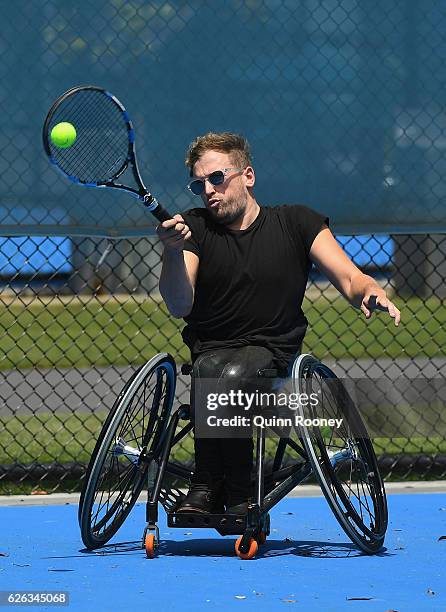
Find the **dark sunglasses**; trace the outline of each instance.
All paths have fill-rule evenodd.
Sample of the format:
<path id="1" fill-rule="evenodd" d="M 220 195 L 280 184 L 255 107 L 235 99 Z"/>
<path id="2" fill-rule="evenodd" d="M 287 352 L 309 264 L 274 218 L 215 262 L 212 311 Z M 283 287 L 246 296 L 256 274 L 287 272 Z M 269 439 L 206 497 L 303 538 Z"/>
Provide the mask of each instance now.
<path id="1" fill-rule="evenodd" d="M 212 172 L 211 174 L 206 177 L 201 178 L 192 180 L 188 185 L 188 189 L 195 195 L 200 195 L 204 192 L 205 188 L 205 181 L 208 180 L 211 184 L 215 186 L 223 184 L 225 180 L 225 176 L 228 171 L 232 170 L 243 171 L 244 168 L 233 168 L 226 168 Z"/>

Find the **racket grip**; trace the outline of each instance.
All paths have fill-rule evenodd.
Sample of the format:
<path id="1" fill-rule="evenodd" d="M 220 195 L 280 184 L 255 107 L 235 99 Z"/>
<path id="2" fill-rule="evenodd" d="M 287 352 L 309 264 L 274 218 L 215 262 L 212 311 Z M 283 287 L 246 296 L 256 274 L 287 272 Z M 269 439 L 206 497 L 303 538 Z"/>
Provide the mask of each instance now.
<path id="1" fill-rule="evenodd" d="M 172 219 L 172 215 L 158 202 L 156 198 L 147 194 L 143 200 L 145 205 L 148 209 L 156 218 L 160 223 L 164 222 L 164 221 Z"/>
<path id="2" fill-rule="evenodd" d="M 153 210 L 151 211 L 153 215 L 157 218 L 158 221 L 163 222 L 172 219 L 172 215 L 164 208 L 158 203 L 157 207 Z"/>

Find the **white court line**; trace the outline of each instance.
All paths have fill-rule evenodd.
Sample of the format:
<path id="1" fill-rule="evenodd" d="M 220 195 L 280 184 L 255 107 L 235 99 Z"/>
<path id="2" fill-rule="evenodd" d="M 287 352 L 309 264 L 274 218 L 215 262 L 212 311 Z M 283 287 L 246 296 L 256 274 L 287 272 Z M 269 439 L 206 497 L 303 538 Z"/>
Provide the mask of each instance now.
<path id="1" fill-rule="evenodd" d="M 80 493 L 55 493 L 46 495 L 22 495 L 0 496 L 0 506 L 19 506 L 52 505 L 58 505 L 79 504 Z M 385 486 L 387 494 L 411 494 L 446 493 L 446 480 L 442 481 L 425 481 L 395 482 L 385 483 Z M 300 485 L 293 490 L 287 497 L 295 498 L 316 497 L 322 497 L 323 495 L 319 486 L 315 485 Z M 146 496 L 143 492 L 138 500 L 142 502 L 146 502 Z"/>

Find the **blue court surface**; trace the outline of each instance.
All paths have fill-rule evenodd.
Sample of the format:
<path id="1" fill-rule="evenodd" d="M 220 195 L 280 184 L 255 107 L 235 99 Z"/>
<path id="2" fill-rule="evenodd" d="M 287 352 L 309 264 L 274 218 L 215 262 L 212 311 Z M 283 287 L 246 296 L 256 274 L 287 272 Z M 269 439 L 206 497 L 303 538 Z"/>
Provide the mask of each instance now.
<path id="1" fill-rule="evenodd" d="M 303 610 L 431 611 L 446 612 L 446 536 L 446 499 L 445 493 L 388 495 L 390 520 L 385 550 L 377 556 L 362 555 L 349 541 L 337 524 L 323 498 L 286 498 L 271 513 L 272 533 L 255 560 L 241 561 L 234 554 L 234 536 L 220 537 L 215 530 L 187 530 L 166 528 L 165 516 L 161 516 L 160 531 L 163 542 L 158 558 L 148 560 L 139 545 L 145 523 L 144 504 L 138 504 L 110 545 L 96 552 L 83 551 L 78 527 L 76 505 L 42 506 L 1 506 L 0 551 L 0 591 L 69 591 L 70 599 L 69 607 L 49 606 L 39 609 L 101 610 L 205 610 L 210 609 L 259 610 L 293 608 Z"/>

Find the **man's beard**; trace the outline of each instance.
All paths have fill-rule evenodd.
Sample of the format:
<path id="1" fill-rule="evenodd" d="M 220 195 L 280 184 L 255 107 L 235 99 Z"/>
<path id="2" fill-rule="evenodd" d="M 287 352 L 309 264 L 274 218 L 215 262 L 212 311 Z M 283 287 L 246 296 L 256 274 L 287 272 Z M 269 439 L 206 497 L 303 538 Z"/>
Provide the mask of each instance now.
<path id="1" fill-rule="evenodd" d="M 214 220 L 221 225 L 229 225 L 233 223 L 243 215 L 246 209 L 247 203 L 247 198 L 243 195 L 233 197 L 220 203 L 216 209 L 208 208 Z"/>

